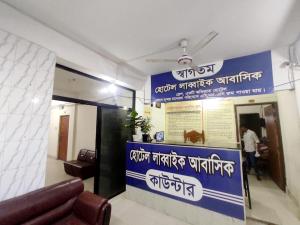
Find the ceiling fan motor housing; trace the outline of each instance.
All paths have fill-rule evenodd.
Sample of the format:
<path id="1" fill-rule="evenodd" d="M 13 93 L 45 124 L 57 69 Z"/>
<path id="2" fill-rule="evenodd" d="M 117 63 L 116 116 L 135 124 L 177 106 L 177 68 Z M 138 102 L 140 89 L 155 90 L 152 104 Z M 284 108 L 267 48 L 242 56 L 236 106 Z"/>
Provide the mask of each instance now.
<path id="1" fill-rule="evenodd" d="M 178 64 L 181 65 L 190 65 L 192 62 L 192 57 L 188 55 L 184 54 L 186 55 L 184 55 L 179 58 L 178 59 Z"/>

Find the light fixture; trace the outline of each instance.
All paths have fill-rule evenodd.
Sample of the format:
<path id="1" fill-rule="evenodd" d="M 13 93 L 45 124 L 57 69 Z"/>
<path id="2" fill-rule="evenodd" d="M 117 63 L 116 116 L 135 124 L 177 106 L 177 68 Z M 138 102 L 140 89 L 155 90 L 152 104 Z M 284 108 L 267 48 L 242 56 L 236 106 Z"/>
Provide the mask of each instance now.
<path id="1" fill-rule="evenodd" d="M 98 91 L 101 93 L 108 93 L 108 88 L 106 87 L 101 89 Z"/>
<path id="2" fill-rule="evenodd" d="M 111 93 L 116 93 L 117 91 L 117 86 L 116 85 L 112 83 L 112 84 L 109 85 L 108 88 Z"/>
<path id="3" fill-rule="evenodd" d="M 111 83 L 110 85 L 99 90 L 99 92 L 104 93 L 110 93 L 114 94 L 116 93 L 118 88 L 117 87 L 114 83 Z"/>

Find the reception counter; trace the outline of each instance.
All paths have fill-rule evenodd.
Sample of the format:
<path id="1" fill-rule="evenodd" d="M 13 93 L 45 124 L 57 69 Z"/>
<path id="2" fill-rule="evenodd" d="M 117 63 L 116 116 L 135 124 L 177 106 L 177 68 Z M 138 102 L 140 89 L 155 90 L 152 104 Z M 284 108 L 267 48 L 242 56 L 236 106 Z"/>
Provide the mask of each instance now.
<path id="1" fill-rule="evenodd" d="M 130 199 L 187 222 L 191 224 L 220 224 L 224 225 L 228 224 L 245 224 L 245 205 L 243 191 L 241 160 L 241 152 L 237 149 L 215 148 L 207 147 L 176 145 L 133 142 L 128 142 L 126 153 L 126 197 Z"/>

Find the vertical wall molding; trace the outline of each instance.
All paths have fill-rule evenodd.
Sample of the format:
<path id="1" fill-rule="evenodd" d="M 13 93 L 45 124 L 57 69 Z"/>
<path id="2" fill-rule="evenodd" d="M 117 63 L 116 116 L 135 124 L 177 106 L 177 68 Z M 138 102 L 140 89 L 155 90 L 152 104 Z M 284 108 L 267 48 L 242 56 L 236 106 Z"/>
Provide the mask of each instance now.
<path id="1" fill-rule="evenodd" d="M 44 186 L 45 180 L 45 174 L 48 143 L 48 133 L 53 86 L 56 57 L 54 53 L 45 48 L 0 29 L 0 201 L 26 193 Z"/>

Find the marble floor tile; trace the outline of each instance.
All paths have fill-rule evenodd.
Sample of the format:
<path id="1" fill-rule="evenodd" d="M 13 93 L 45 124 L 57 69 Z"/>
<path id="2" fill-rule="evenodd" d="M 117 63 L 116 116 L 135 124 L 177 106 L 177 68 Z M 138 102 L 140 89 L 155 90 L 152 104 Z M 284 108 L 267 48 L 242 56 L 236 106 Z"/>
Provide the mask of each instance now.
<path id="1" fill-rule="evenodd" d="M 63 161 L 54 159 L 55 158 L 48 157 L 47 160 L 46 174 L 46 178 L 45 185 L 47 186 L 67 180 L 74 178 L 74 177 L 69 175 L 65 173 L 63 163 Z M 90 178 L 85 180 L 84 181 L 85 190 L 89 191 L 94 192 L 94 178 Z"/>
<path id="2" fill-rule="evenodd" d="M 252 209 L 250 210 L 246 207 L 247 219 L 247 225 L 275 225 L 273 224 L 282 225 L 300 225 L 299 214 L 299 210 L 292 200 L 282 191 L 276 186 L 274 182 L 267 177 L 263 177 L 262 181 L 257 181 L 255 176 L 249 176 L 250 189 L 252 200 Z M 126 199 L 124 195 L 121 194 L 110 200 L 112 207 L 112 216 L 110 225 L 189 225 L 189 224 L 150 208 L 133 201 Z M 46 185 L 50 185 L 65 180 L 73 178 L 64 172 L 62 161 L 48 157 L 46 175 Z M 93 177 L 84 181 L 85 187 L 86 190 L 93 191 Z"/>
<path id="3" fill-rule="evenodd" d="M 250 191 L 252 202 L 252 209 L 246 208 L 246 212 L 247 216 L 272 223 L 282 225 L 300 225 L 300 219 L 299 209 L 295 203 L 290 199 L 288 195 L 278 188 L 276 184 L 268 177 L 262 177 L 262 181 L 258 181 L 254 175 L 249 176 Z"/>

